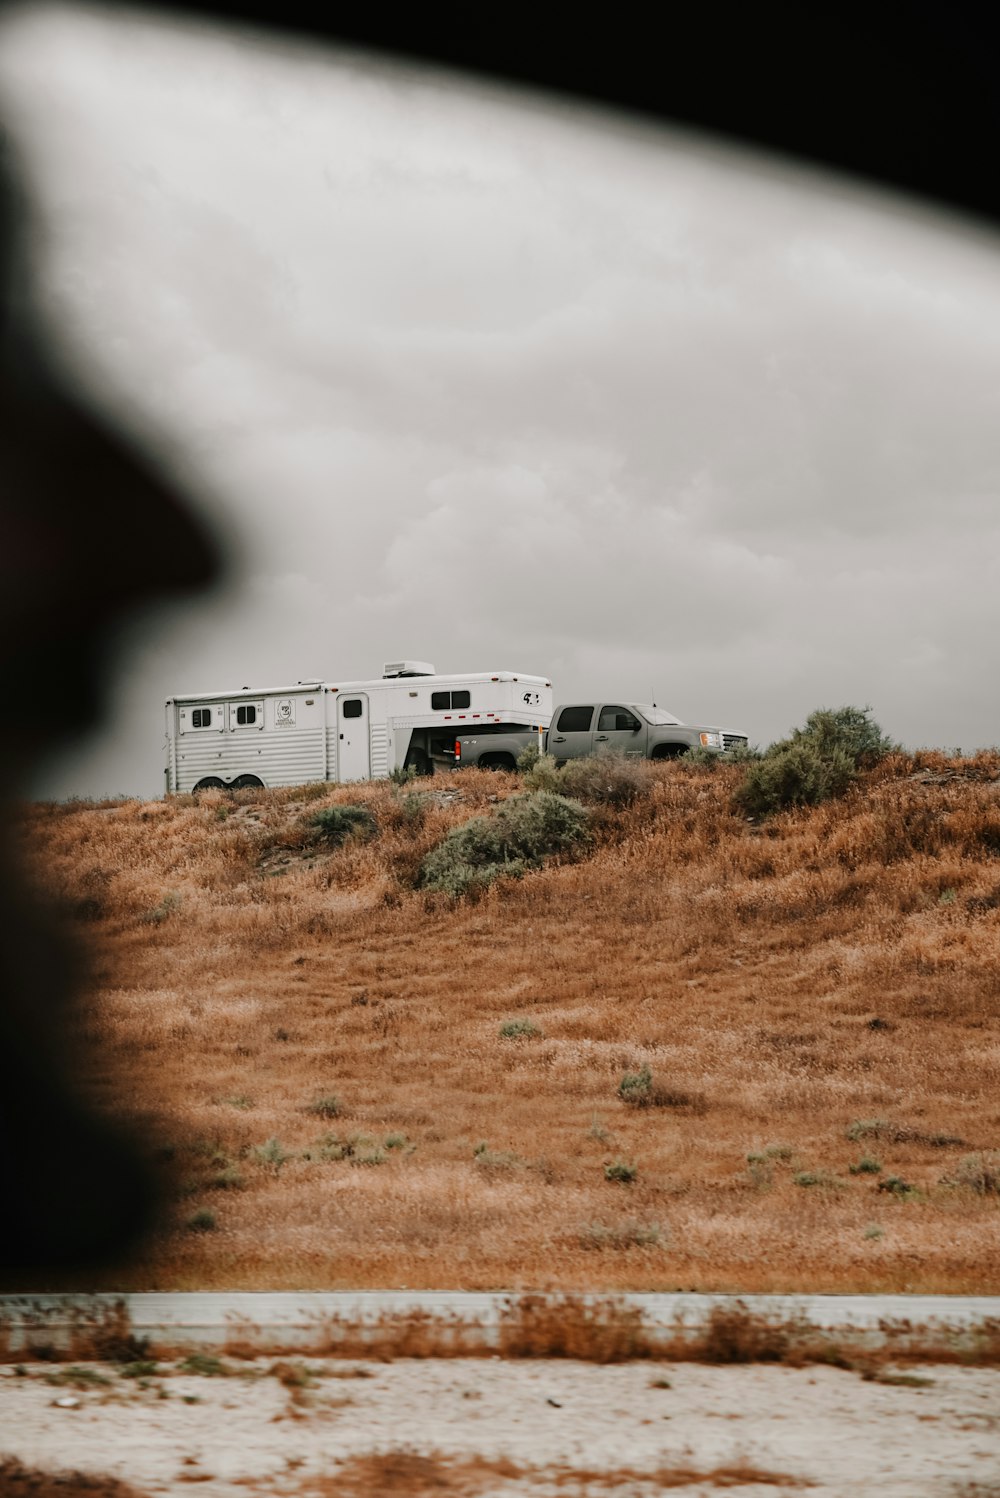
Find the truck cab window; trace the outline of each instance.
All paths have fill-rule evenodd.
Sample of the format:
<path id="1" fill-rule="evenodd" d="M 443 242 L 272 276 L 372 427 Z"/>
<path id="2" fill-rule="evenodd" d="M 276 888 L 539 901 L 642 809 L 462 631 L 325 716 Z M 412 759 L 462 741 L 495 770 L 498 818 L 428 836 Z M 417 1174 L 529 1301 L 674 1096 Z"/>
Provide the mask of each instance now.
<path id="1" fill-rule="evenodd" d="M 348 719 L 361 717 L 363 713 L 363 705 L 361 699 L 350 699 L 342 701 L 341 705 L 343 718 Z"/>
<path id="2" fill-rule="evenodd" d="M 564 708 L 559 717 L 557 731 L 561 733 L 574 732 L 587 732 L 591 727 L 594 710 L 592 706 L 573 706 Z"/>
<path id="3" fill-rule="evenodd" d="M 257 710 L 255 705 L 244 705 L 237 706 L 236 717 L 237 724 L 243 726 L 249 726 L 255 724 L 256 720 Z"/>
<path id="4" fill-rule="evenodd" d="M 633 731 L 640 726 L 637 718 L 628 710 L 620 706 L 604 706 L 601 711 L 598 726 L 598 732 L 621 731 Z"/>

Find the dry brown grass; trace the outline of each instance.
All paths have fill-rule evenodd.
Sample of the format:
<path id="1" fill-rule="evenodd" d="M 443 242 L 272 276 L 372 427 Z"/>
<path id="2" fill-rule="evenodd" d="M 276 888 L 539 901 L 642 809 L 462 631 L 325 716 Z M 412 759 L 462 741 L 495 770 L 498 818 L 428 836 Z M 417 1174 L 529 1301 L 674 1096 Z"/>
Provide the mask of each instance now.
<path id="1" fill-rule="evenodd" d="M 145 1498 L 144 1494 L 130 1484 L 109 1476 L 76 1472 L 54 1472 L 26 1466 L 14 1458 L 0 1458 L 0 1493 L 5 1498 Z"/>
<path id="2" fill-rule="evenodd" d="M 589 859 L 552 867 L 459 904 L 413 889 L 422 857 L 448 830 L 519 788 L 518 777 L 471 771 L 399 792 L 387 784 L 155 801 L 32 807 L 23 833 L 37 880 L 62 901 L 93 955 L 91 998 L 80 1016 L 81 1070 L 92 1098 L 145 1134 L 172 1196 L 172 1217 L 140 1263 L 108 1269 L 108 1288 L 476 1288 L 998 1292 L 998 1195 L 963 1183 L 961 1160 L 1000 1145 L 998 982 L 1000 967 L 1000 757 L 893 756 L 841 801 L 751 824 L 731 809 L 737 768 L 645 767 L 646 792 L 627 806 L 597 808 L 598 844 Z M 302 819 L 321 806 L 362 802 L 373 811 L 379 834 L 332 851 L 311 844 Z M 663 1099 L 695 1099 L 698 1106 L 629 1107 L 617 1094 L 623 1075 L 648 1067 Z M 531 1019 L 544 1034 L 519 1046 L 500 1037 L 501 1022 Z M 604 1166 L 619 1159 L 637 1166 L 632 1185 L 606 1180 Z M 849 1173 L 862 1155 L 876 1158 L 882 1174 Z M 336 1097 L 337 1116 L 316 1116 L 316 1100 Z M 914 1189 L 879 1192 L 888 1177 Z"/>
<path id="3" fill-rule="evenodd" d="M 379 1498 L 391 1495 L 408 1498 L 434 1498 L 438 1495 L 451 1495 L 455 1498 L 475 1498 L 485 1493 L 525 1492 L 525 1483 L 544 1484 L 547 1490 L 573 1489 L 579 1495 L 605 1493 L 624 1488 L 636 1496 L 698 1485 L 722 1489 L 755 1484 L 786 1488 L 811 1487 L 809 1480 L 765 1469 L 743 1460 L 707 1469 L 688 1462 L 664 1463 L 651 1471 L 627 1467 L 608 1471 L 565 1464 L 533 1466 L 500 1458 L 447 1456 L 439 1452 L 421 1453 L 403 1449 L 352 1457 L 329 1476 L 303 1478 L 300 1498 Z"/>

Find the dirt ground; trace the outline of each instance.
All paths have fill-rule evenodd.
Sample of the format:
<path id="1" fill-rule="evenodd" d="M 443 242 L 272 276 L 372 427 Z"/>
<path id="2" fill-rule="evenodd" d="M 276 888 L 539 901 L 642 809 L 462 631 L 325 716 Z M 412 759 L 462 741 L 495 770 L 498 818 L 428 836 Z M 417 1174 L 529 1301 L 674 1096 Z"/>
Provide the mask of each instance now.
<path id="1" fill-rule="evenodd" d="M 566 1361 L 418 1360 L 355 1364 L 327 1360 L 224 1362 L 203 1355 L 186 1364 L 135 1365 L 126 1370 L 106 1364 L 5 1366 L 0 1372 L 0 1486 L 4 1498 L 32 1492 L 32 1472 L 103 1474 L 107 1484 L 57 1486 L 69 1498 L 124 1492 L 112 1478 L 145 1496 L 199 1492 L 210 1498 L 381 1498 L 381 1494 L 488 1496 L 625 1493 L 640 1498 L 670 1489 L 703 1495 L 722 1489 L 744 1495 L 800 1490 L 822 1495 L 878 1494 L 883 1498 L 1000 1494 L 1000 1371 L 944 1366 L 881 1373 L 876 1381 L 833 1368 L 735 1367 L 638 1363 L 604 1366 Z"/>

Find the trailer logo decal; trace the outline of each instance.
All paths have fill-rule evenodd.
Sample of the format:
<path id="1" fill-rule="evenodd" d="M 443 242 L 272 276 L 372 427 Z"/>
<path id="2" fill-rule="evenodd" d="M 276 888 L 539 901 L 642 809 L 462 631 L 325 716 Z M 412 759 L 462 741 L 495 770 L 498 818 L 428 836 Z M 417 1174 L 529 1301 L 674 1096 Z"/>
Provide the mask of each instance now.
<path id="1" fill-rule="evenodd" d="M 279 699 L 275 699 L 274 714 L 275 726 L 294 726 L 295 720 L 295 703 L 293 698 Z"/>

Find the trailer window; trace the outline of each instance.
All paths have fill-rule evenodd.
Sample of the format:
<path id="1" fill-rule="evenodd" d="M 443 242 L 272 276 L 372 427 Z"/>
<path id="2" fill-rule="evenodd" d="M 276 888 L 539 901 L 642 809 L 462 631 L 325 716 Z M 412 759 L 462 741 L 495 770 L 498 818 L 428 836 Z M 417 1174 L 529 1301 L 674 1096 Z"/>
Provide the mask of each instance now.
<path id="1" fill-rule="evenodd" d="M 471 704 L 471 694 L 467 689 L 453 692 L 443 691 L 431 692 L 431 710 L 468 709 Z"/>
<path id="2" fill-rule="evenodd" d="M 350 699 L 342 701 L 341 708 L 343 718 L 348 719 L 361 717 L 363 713 L 363 704 L 361 699 Z"/>
<path id="3" fill-rule="evenodd" d="M 237 707 L 236 716 L 236 720 L 238 725 L 246 726 L 253 725 L 256 721 L 257 710 L 255 705 L 241 705 Z"/>
<path id="4" fill-rule="evenodd" d="M 560 715 L 556 730 L 561 733 L 572 732 L 585 732 L 590 730 L 594 710 L 592 706 L 575 706 L 565 708 Z"/>
<path id="5" fill-rule="evenodd" d="M 206 728 L 211 727 L 212 721 L 212 708 L 193 709 L 191 716 L 191 723 L 193 728 Z"/>
<path id="6" fill-rule="evenodd" d="M 471 701 L 471 693 L 467 690 L 451 692 L 451 705 L 453 709 L 466 709 L 470 707 Z"/>

